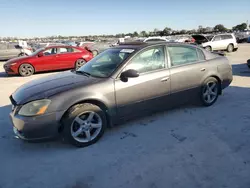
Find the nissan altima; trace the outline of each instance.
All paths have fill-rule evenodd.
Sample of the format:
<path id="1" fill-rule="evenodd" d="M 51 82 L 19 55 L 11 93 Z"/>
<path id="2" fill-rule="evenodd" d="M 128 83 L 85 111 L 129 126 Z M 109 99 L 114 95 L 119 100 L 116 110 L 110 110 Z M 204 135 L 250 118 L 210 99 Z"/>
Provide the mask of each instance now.
<path id="1" fill-rule="evenodd" d="M 81 67 L 77 70 L 67 71 L 32 81 L 18 88 L 10 97 L 11 102 L 13 106 L 10 115 L 13 125 L 13 129 L 17 136 L 25 140 L 43 139 L 61 134 L 67 141 L 76 146 L 81 147 L 87 146 L 94 143 L 99 140 L 104 133 L 106 128 L 120 123 L 125 119 L 165 109 L 194 100 L 205 106 L 209 106 L 213 105 L 222 93 L 222 90 L 229 86 L 232 81 L 232 68 L 227 58 L 221 55 L 209 52 L 197 46 L 193 45 L 177 43 L 168 43 L 164 42 L 148 44 L 141 42 L 120 45 L 106 50 Z"/>

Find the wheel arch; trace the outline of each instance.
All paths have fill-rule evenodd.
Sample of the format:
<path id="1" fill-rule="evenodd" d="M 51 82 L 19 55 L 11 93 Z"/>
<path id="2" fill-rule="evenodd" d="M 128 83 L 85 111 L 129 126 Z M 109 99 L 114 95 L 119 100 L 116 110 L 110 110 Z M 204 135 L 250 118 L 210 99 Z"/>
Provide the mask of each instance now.
<path id="1" fill-rule="evenodd" d="M 63 119 L 67 114 L 72 107 L 78 105 L 86 103 L 89 103 L 95 105 L 99 107 L 103 110 L 105 114 L 107 119 L 107 123 L 108 127 L 111 127 L 112 125 L 111 115 L 110 115 L 108 106 L 102 101 L 97 99 L 85 99 L 78 101 L 71 105 L 63 114 L 60 119 L 60 125 L 58 129 L 58 130 L 60 133 L 63 129 L 62 123 L 61 123 Z"/>
<path id="2" fill-rule="evenodd" d="M 212 78 L 211 77 L 216 79 L 218 81 L 219 85 L 219 93 L 221 96 L 222 92 L 222 87 L 221 86 L 222 82 L 221 78 L 217 75 L 211 74 L 213 75 L 208 76 L 204 79 L 202 83 L 204 83 L 206 79 L 207 81 L 208 78 Z"/>

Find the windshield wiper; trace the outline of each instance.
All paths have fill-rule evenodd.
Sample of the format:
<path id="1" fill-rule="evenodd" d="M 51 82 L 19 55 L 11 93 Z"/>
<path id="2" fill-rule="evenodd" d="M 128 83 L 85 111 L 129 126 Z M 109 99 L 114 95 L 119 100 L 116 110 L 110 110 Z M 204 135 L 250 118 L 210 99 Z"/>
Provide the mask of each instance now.
<path id="1" fill-rule="evenodd" d="M 90 75 L 91 77 L 91 74 L 87 72 L 83 71 L 76 70 L 75 72 L 78 74 L 81 74 L 89 77 Z"/>

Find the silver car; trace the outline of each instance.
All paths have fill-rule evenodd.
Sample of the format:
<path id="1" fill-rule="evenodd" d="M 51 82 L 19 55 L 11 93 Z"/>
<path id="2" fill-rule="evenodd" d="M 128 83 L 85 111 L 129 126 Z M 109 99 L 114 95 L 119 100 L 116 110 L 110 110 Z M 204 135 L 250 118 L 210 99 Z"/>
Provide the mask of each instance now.
<path id="1" fill-rule="evenodd" d="M 10 44 L 6 43 L 8 44 L 3 43 L 5 44 L 0 44 L 0 60 L 7 60 L 13 58 L 22 56 L 26 55 L 30 55 L 32 53 L 32 49 L 27 49 L 18 45 L 19 44 L 13 43 L 15 44 L 9 43 Z"/>
<path id="2" fill-rule="evenodd" d="M 75 145 L 80 147 L 87 146 L 96 142 L 103 134 L 106 128 L 119 124 L 129 118 L 147 114 L 192 101 L 198 101 L 205 106 L 210 106 L 215 103 L 222 90 L 229 86 L 232 80 L 232 68 L 227 58 L 223 56 L 209 52 L 197 46 L 178 43 L 155 43 L 157 44 L 140 42 L 141 43 L 125 44 L 116 47 L 108 49 L 88 62 L 76 71 L 69 71 L 43 78 L 27 83 L 15 91 L 10 97 L 13 107 L 10 116 L 12 120 L 14 131 L 20 138 L 30 140 L 51 137 L 61 133 L 66 140 Z"/>

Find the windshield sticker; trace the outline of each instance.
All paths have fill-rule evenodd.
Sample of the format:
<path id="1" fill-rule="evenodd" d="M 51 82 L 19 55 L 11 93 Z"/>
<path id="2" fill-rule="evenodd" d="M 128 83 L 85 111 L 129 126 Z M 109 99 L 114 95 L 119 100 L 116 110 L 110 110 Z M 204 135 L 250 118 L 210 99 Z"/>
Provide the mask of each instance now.
<path id="1" fill-rule="evenodd" d="M 134 52 L 134 49 L 123 49 L 119 52 L 128 53 L 130 53 Z"/>

